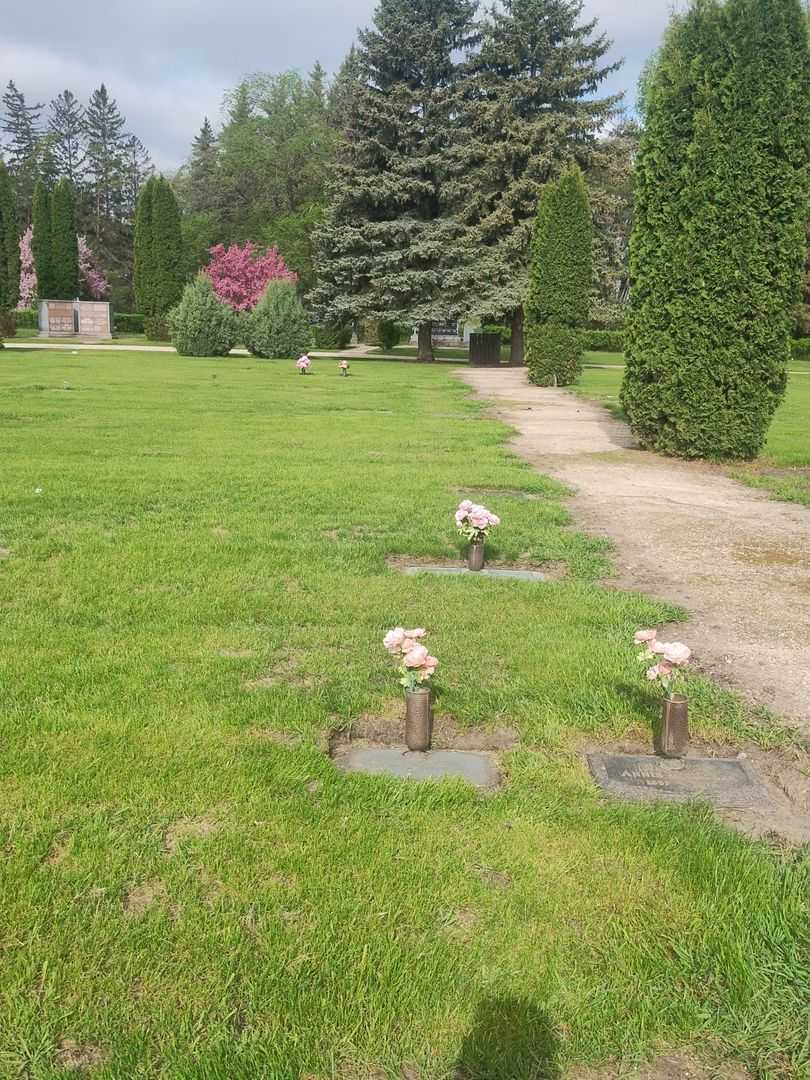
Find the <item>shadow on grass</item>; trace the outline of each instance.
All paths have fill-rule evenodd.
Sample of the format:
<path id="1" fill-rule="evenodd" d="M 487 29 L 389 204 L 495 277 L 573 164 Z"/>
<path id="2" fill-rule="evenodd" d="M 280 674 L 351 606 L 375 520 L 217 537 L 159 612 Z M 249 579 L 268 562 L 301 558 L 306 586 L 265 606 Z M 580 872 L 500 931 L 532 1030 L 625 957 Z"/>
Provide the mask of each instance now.
<path id="1" fill-rule="evenodd" d="M 473 1027 L 465 1039 L 453 1074 L 454 1080 L 559 1080 L 562 1074 L 557 1062 L 558 1046 L 551 1022 L 546 1012 L 530 1002 L 508 995 L 482 1001 L 478 1008 Z"/>

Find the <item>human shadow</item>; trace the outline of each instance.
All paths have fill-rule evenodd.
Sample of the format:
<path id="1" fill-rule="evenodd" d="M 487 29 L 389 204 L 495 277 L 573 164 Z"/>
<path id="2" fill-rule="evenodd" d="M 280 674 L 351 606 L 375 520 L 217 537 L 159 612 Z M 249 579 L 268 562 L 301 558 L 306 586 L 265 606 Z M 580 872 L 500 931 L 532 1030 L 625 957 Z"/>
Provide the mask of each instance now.
<path id="1" fill-rule="evenodd" d="M 465 1038 L 453 1074 L 453 1080 L 559 1080 L 561 1073 L 558 1063 L 558 1044 L 549 1015 L 531 1002 L 505 995 L 484 1000 L 479 1004 L 472 1029 Z"/>

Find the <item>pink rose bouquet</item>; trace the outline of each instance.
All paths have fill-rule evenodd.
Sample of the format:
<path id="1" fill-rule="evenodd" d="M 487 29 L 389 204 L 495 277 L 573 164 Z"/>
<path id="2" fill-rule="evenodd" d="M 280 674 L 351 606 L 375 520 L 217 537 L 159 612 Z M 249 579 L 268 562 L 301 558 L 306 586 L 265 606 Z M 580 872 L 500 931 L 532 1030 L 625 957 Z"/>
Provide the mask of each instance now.
<path id="1" fill-rule="evenodd" d="M 430 654 L 422 642 L 428 632 L 422 628 L 408 630 L 398 627 L 388 631 L 382 643 L 390 655 L 399 661 L 400 684 L 407 690 L 413 690 L 429 681 L 438 666 L 438 660 Z"/>
<path id="2" fill-rule="evenodd" d="M 468 500 L 464 500 L 460 504 L 455 514 L 455 520 L 459 533 L 471 543 L 479 543 L 485 540 L 491 527 L 498 526 L 501 522 L 499 517 L 488 510 L 483 506 L 475 504 Z"/>
<path id="3" fill-rule="evenodd" d="M 634 637 L 634 644 L 642 647 L 639 656 L 639 661 L 649 665 L 646 672 L 647 679 L 652 682 L 658 682 L 662 687 L 665 695 L 671 695 L 675 690 L 691 657 L 691 650 L 681 642 L 665 643 L 657 640 L 657 630 L 639 630 Z"/>
<path id="4" fill-rule="evenodd" d="M 311 366 L 311 359 L 305 354 L 295 363 L 301 374 L 306 374 Z"/>

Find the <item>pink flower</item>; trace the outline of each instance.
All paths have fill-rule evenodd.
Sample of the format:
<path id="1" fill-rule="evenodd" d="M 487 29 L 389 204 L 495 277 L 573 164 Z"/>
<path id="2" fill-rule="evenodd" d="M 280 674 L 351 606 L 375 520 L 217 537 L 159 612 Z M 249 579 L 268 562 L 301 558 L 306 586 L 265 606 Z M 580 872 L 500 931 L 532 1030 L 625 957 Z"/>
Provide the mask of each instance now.
<path id="1" fill-rule="evenodd" d="M 679 642 L 664 644 L 663 653 L 666 662 L 673 666 L 682 666 L 688 663 L 691 656 L 691 650 L 685 645 Z"/>
<path id="2" fill-rule="evenodd" d="M 461 513 L 466 514 L 474 509 L 474 504 L 469 500 L 463 500 L 459 505 L 458 512 Z"/>
<path id="3" fill-rule="evenodd" d="M 657 630 L 653 629 L 649 630 L 639 630 L 635 635 L 634 640 L 634 644 L 638 645 L 650 643 L 654 642 L 657 637 Z"/>
<path id="4" fill-rule="evenodd" d="M 390 652 L 395 653 L 399 651 L 405 638 L 405 632 L 403 628 L 398 627 L 389 631 L 385 636 L 383 640 L 384 647 Z"/>
<path id="5" fill-rule="evenodd" d="M 432 656 L 428 656 L 425 661 L 422 668 L 424 674 L 426 678 L 432 677 L 438 665 L 438 659 Z"/>
<path id="6" fill-rule="evenodd" d="M 655 665 L 647 669 L 646 675 L 648 680 L 655 681 L 659 677 L 660 671 L 659 665 Z"/>
<path id="7" fill-rule="evenodd" d="M 423 668 L 428 657 L 428 652 L 426 648 L 419 644 L 414 644 L 412 649 L 404 658 L 404 666 L 410 668 Z"/>
<path id="8" fill-rule="evenodd" d="M 654 653 L 661 655 L 665 652 L 666 646 L 664 643 L 653 640 L 650 644 L 650 650 Z"/>
<path id="9" fill-rule="evenodd" d="M 660 677 L 667 677 L 672 674 L 673 669 L 673 665 L 665 660 L 658 663 L 658 672 Z"/>
<path id="10" fill-rule="evenodd" d="M 417 640 L 425 637 L 427 633 L 426 629 L 422 628 L 416 628 L 418 629 L 406 630 L 404 635 L 408 638 Z"/>
<path id="11" fill-rule="evenodd" d="M 278 280 L 297 282 L 299 277 L 290 270 L 276 248 L 267 249 L 263 254 L 252 242 L 241 247 L 235 244 L 226 248 L 221 243 L 209 250 L 210 262 L 205 271 L 210 278 L 216 295 L 237 311 L 252 310 L 264 293 L 269 282 Z"/>

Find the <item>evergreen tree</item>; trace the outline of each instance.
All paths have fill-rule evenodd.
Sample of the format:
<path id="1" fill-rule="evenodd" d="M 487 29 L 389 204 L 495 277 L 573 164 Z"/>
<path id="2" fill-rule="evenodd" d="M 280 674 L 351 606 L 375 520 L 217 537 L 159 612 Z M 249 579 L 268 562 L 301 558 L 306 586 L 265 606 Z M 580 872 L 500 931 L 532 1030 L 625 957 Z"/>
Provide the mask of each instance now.
<path id="1" fill-rule="evenodd" d="M 308 90 L 322 107 L 326 105 L 326 72 L 320 62 L 316 61 L 314 66 L 308 77 Z"/>
<path id="2" fill-rule="evenodd" d="M 621 65 L 603 61 L 612 43 L 597 31 L 597 21 L 582 22 L 582 0 L 507 0 L 491 10 L 483 24 L 481 46 L 470 62 L 470 77 L 465 86 L 463 137 L 448 157 L 456 176 L 456 211 L 468 230 L 468 244 L 477 249 L 477 271 L 469 301 L 482 310 L 512 322 L 512 362 L 523 362 L 523 302 L 527 291 L 533 225 L 539 196 L 545 184 L 573 161 L 587 169 L 592 163 L 600 130 L 617 111 L 619 96 L 596 96 L 600 84 Z"/>
<path id="3" fill-rule="evenodd" d="M 593 273 L 593 241 L 591 211 L 584 179 L 578 166 L 571 166 L 559 179 L 546 185 L 537 209 L 529 287 L 526 303 L 526 359 L 531 380 L 538 385 L 570 385 L 581 372 L 581 332 L 588 321 Z"/>
<path id="4" fill-rule="evenodd" d="M 637 166 L 635 222 L 631 246 L 631 309 L 622 402 L 633 429 L 643 445 L 687 457 L 750 458 L 758 453 L 785 388 L 790 328 L 803 264 L 809 184 L 810 138 L 810 64 L 805 16 L 799 0 L 702 0 L 672 22 L 662 50 L 645 87 L 645 124 Z"/>
<path id="5" fill-rule="evenodd" d="M 362 86 L 362 72 L 357 47 L 353 43 L 330 87 L 327 98 L 327 104 L 329 119 L 335 130 L 344 132 L 350 119 L 353 100 L 358 89 L 358 85 Z"/>
<path id="6" fill-rule="evenodd" d="M 32 212 L 33 235 L 32 242 L 34 265 L 38 286 L 38 295 L 40 299 L 62 299 L 56 292 L 52 262 L 52 196 L 42 181 L 38 181 L 34 190 Z"/>
<path id="7" fill-rule="evenodd" d="M 457 137 L 460 120 L 455 106 L 456 83 L 460 75 L 459 54 L 473 42 L 476 0 L 381 0 L 374 14 L 373 27 L 361 33 L 357 61 L 358 72 L 341 141 L 329 207 L 318 233 L 318 266 L 320 281 L 312 297 L 325 321 L 374 320 L 411 321 L 419 326 L 420 359 L 432 359 L 431 322 L 463 315 L 455 280 L 473 253 L 460 251 L 458 225 L 448 210 L 442 186 L 443 158 Z"/>
<path id="8" fill-rule="evenodd" d="M 18 224 L 14 193 L 10 176 L 4 163 L 0 159 L 0 322 L 15 308 L 18 298 L 20 262 L 19 261 Z"/>
<path id="9" fill-rule="evenodd" d="M 137 202 L 134 224 L 134 253 L 133 284 L 137 311 L 145 316 L 151 316 L 155 305 L 153 294 L 155 276 L 152 260 L 152 243 L 153 229 L 152 222 L 154 195 L 158 178 L 150 177 L 141 189 Z"/>
<path id="10" fill-rule="evenodd" d="M 248 317 L 247 345 L 253 355 L 268 358 L 297 358 L 312 345 L 312 331 L 306 314 L 293 283 L 278 281 L 269 282 L 264 294 Z"/>
<path id="11" fill-rule="evenodd" d="M 98 242 L 110 241 L 110 224 L 121 217 L 125 171 L 125 120 L 119 110 L 115 99 L 111 98 L 103 83 L 91 96 L 85 115 L 87 177 L 91 189 L 95 232 Z"/>
<path id="12" fill-rule="evenodd" d="M 133 218 L 141 188 L 148 178 L 154 171 L 149 153 L 142 141 L 133 134 L 129 134 L 124 139 L 122 145 L 123 179 L 122 215 L 128 221 Z"/>
<path id="13" fill-rule="evenodd" d="M 39 122 L 43 105 L 39 104 L 31 106 L 26 105 L 25 96 L 10 80 L 3 98 L 4 114 L 2 120 L 2 129 L 7 136 L 5 143 L 8 168 L 14 182 L 21 225 L 27 225 L 30 219 L 34 188 L 37 176 L 37 151 L 40 137 Z"/>
<path id="14" fill-rule="evenodd" d="M 48 132 L 50 136 L 53 155 L 55 159 L 59 176 L 67 179 L 73 187 L 74 191 L 78 191 L 83 181 L 86 156 L 84 148 L 84 109 L 73 93 L 66 89 L 50 102 L 50 116 L 48 122 Z"/>
<path id="15" fill-rule="evenodd" d="M 80 290 L 79 267 L 79 259 L 74 191 L 69 181 L 64 178 L 57 183 L 52 196 L 51 245 L 50 257 L 51 287 L 54 298 L 67 300 L 77 298 Z"/>
<path id="16" fill-rule="evenodd" d="M 193 213 L 214 210 L 218 204 L 217 179 L 218 143 L 213 127 L 206 116 L 200 130 L 193 140 L 191 156 L 187 167 L 184 190 L 189 211 Z"/>

